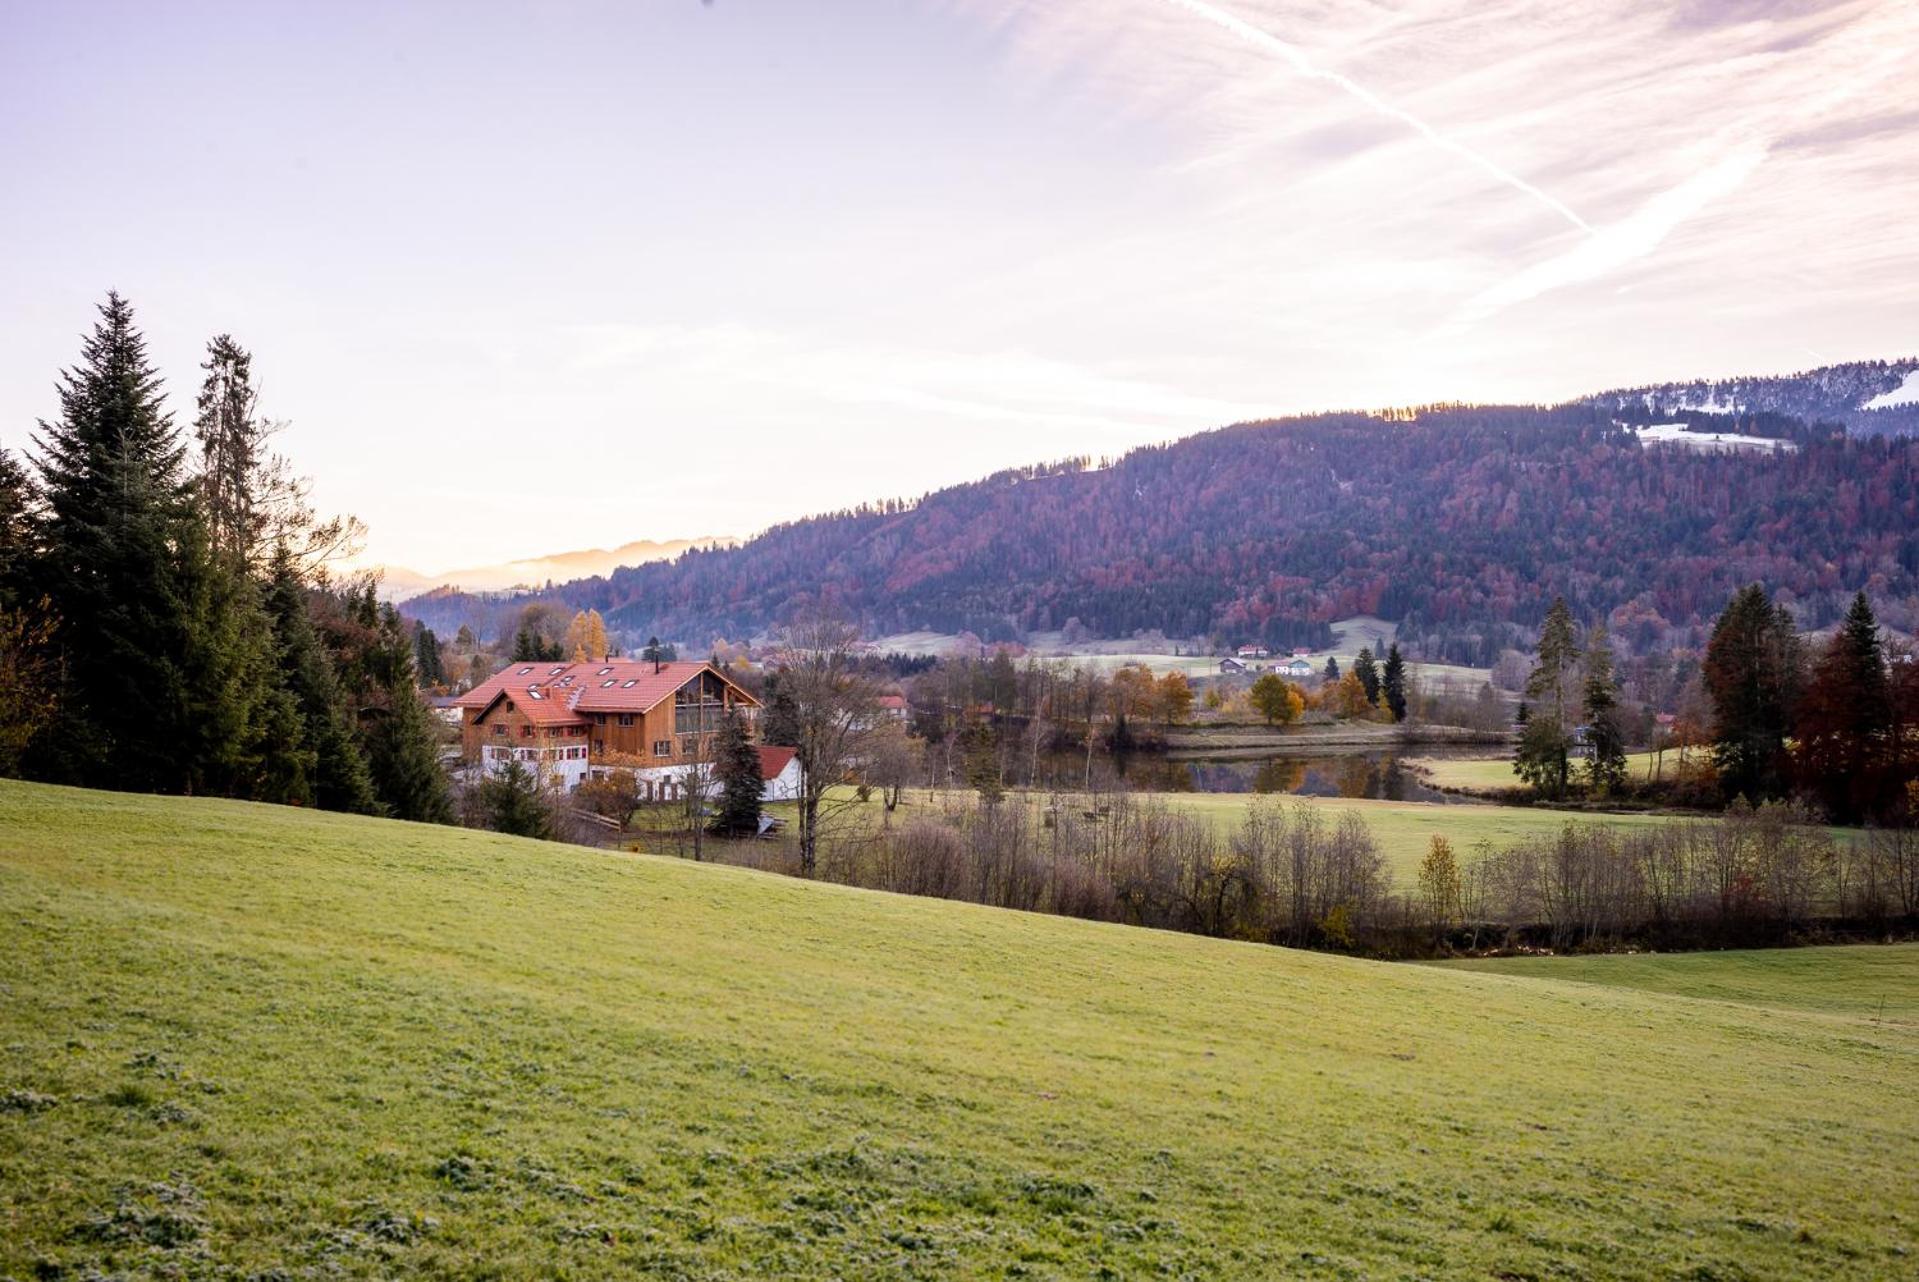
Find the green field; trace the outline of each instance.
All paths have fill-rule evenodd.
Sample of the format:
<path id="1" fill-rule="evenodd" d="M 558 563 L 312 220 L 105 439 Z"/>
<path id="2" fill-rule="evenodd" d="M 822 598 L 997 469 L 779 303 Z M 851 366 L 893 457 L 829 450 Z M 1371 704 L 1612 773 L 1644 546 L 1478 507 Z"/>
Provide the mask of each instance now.
<path id="1" fill-rule="evenodd" d="M 1511 756 L 1492 758 L 1439 758 L 1409 759 L 1405 764 L 1414 768 L 1433 785 L 1440 788 L 1472 792 L 1497 792 L 1525 788 L 1524 784 L 1513 771 Z M 1664 779 L 1675 779 L 1680 769 L 1680 759 L 1677 750 L 1669 749 L 1663 754 L 1663 762 L 1656 762 L 1654 754 L 1649 752 L 1628 754 L 1626 764 L 1628 781 L 1643 782 L 1653 779 L 1656 767 Z M 1696 762 L 1702 759 L 1703 750 L 1694 749 L 1690 759 Z"/>
<path id="2" fill-rule="evenodd" d="M 0 782 L 0 1278 L 669 1277 L 1909 1278 L 1919 1260 L 1919 1028 L 1828 1007 L 1708 1000 L 1625 986 L 1375 963 L 815 885 L 762 874 L 442 829 L 217 801 L 144 798 Z M 1795 993 L 1813 983 L 1911 991 L 1919 949 L 1796 953 Z"/>
<path id="3" fill-rule="evenodd" d="M 1915 945 L 1740 951 L 1701 954 L 1477 959 L 1443 963 L 1452 968 L 1598 984 L 1682 997 L 1784 1009 L 1827 1012 L 1852 1018 L 1861 1016 L 1911 1026 L 1919 1022 L 1919 964 L 1915 964 Z"/>
<path id="4" fill-rule="evenodd" d="M 1652 814 L 1601 814 L 1485 804 L 1408 802 L 1281 795 L 1259 798 L 1234 793 L 1135 793 L 1134 800 L 1155 802 L 1208 820 L 1223 839 L 1241 824 L 1248 807 L 1256 803 L 1290 807 L 1298 803 L 1320 812 L 1328 824 L 1337 823 L 1345 812 L 1357 813 L 1368 825 L 1400 886 L 1410 886 L 1434 835 L 1446 837 L 1462 861 L 1470 861 L 1481 841 L 1501 849 L 1533 837 L 1552 835 L 1571 823 L 1627 828 L 1687 821 Z M 973 792 L 911 789 L 897 818 L 931 812 L 945 804 L 974 805 Z M 879 822 L 880 804 L 875 800 L 848 812 L 849 821 L 871 826 Z M 787 816 L 792 808 L 775 806 L 773 812 Z M 1032 796 L 1029 804 L 1043 804 L 1044 797 Z"/>

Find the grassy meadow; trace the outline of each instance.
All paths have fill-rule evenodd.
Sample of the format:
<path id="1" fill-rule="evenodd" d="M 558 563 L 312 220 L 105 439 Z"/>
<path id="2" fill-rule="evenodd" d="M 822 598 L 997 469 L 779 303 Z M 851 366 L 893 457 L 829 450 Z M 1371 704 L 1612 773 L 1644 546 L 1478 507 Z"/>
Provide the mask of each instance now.
<path id="1" fill-rule="evenodd" d="M 1526 786 L 1513 771 L 1511 754 L 1505 756 L 1482 758 L 1440 758 L 1408 759 L 1406 765 L 1415 769 L 1433 786 L 1444 789 L 1480 793 L 1495 793 L 1522 789 Z M 1658 776 L 1670 780 L 1677 777 L 1681 767 L 1678 750 L 1667 749 L 1660 763 L 1652 752 L 1630 753 L 1626 758 L 1627 779 L 1632 782 L 1647 782 Z M 1704 749 L 1693 749 L 1692 761 L 1704 760 Z"/>
<path id="2" fill-rule="evenodd" d="M 1419 864 L 1435 835 L 1446 837 L 1463 863 L 1471 860 L 1482 841 L 1500 849 L 1532 837 L 1550 835 L 1570 822 L 1625 828 L 1688 821 L 1665 815 L 1568 812 L 1545 808 L 1280 795 L 1257 797 L 1241 793 L 1135 793 L 1135 799 L 1206 819 L 1223 838 L 1240 826 L 1250 805 L 1304 806 L 1320 813 L 1328 825 L 1338 823 L 1344 813 L 1356 813 L 1367 823 L 1391 868 L 1395 883 L 1403 888 L 1414 884 Z M 977 805 L 976 794 L 970 790 L 908 789 L 893 822 L 938 812 L 942 807 Z M 876 797 L 843 811 L 845 822 L 871 828 L 882 822 L 882 806 Z M 1050 794 L 1008 793 L 1008 802 L 1042 807 L 1050 802 Z M 791 820 L 795 808 L 789 804 L 768 806 L 769 812 Z M 1067 793 L 1066 805 L 1093 806 L 1093 800 Z"/>
<path id="3" fill-rule="evenodd" d="M 1790 973 L 1750 970 L 1736 981 L 1753 1000 L 1699 1000 L 1683 974 L 1718 957 L 1658 959 L 1672 974 L 1656 983 L 1593 982 L 1589 963 L 1501 972 L 1391 965 L 816 885 L 737 869 L 241 803 L 128 796 L 0 783 L 0 1278 L 424 1278 L 765 1277 L 1870 1278 L 1911 1276 L 1919 1260 L 1919 1027 L 1802 994 L 1914 990 L 1919 949 L 1803 951 Z"/>

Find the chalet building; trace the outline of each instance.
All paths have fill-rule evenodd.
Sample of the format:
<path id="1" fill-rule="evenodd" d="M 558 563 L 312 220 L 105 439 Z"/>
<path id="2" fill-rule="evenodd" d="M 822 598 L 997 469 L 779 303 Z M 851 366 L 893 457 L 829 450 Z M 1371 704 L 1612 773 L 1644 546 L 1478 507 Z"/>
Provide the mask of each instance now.
<path id="1" fill-rule="evenodd" d="M 685 767 L 710 759 L 714 740 L 728 710 L 738 710 L 752 730 L 760 714 L 760 703 L 708 663 L 604 659 L 570 663 L 514 663 L 460 698 L 464 755 L 492 774 L 513 760 L 570 790 L 588 778 L 617 769 L 631 770 L 652 797 L 678 795 Z"/>
<path id="2" fill-rule="evenodd" d="M 1303 657 L 1295 657 L 1284 664 L 1279 666 L 1277 670 L 1284 675 L 1297 679 L 1311 678 L 1315 670 L 1311 662 Z"/>

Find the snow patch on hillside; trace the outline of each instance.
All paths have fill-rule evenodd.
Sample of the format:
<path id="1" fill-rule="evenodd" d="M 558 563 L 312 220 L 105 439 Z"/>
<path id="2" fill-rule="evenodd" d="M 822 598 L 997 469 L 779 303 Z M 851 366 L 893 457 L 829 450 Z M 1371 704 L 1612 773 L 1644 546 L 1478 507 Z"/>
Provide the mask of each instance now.
<path id="1" fill-rule="evenodd" d="M 1682 422 L 1649 425 L 1636 433 L 1642 445 L 1666 445 L 1706 452 L 1772 451 L 1795 452 L 1798 447 L 1796 443 L 1780 439 L 1729 433 L 1707 433 L 1688 430 L 1690 425 Z"/>
<path id="2" fill-rule="evenodd" d="M 1906 373 L 1902 386 L 1874 397 L 1861 405 L 1860 409 L 1867 410 L 1882 409 L 1911 404 L 1919 404 L 1919 368 Z"/>

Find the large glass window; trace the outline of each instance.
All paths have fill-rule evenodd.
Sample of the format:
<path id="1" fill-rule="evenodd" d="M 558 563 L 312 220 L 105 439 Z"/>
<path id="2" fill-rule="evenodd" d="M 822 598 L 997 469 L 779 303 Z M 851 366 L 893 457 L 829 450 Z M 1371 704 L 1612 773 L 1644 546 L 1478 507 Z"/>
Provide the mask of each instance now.
<path id="1" fill-rule="evenodd" d="M 697 679 L 688 682 L 675 692 L 675 732 L 681 735 L 696 735 L 718 731 L 724 717 L 726 688 L 723 681 L 711 672 L 702 672 Z"/>

